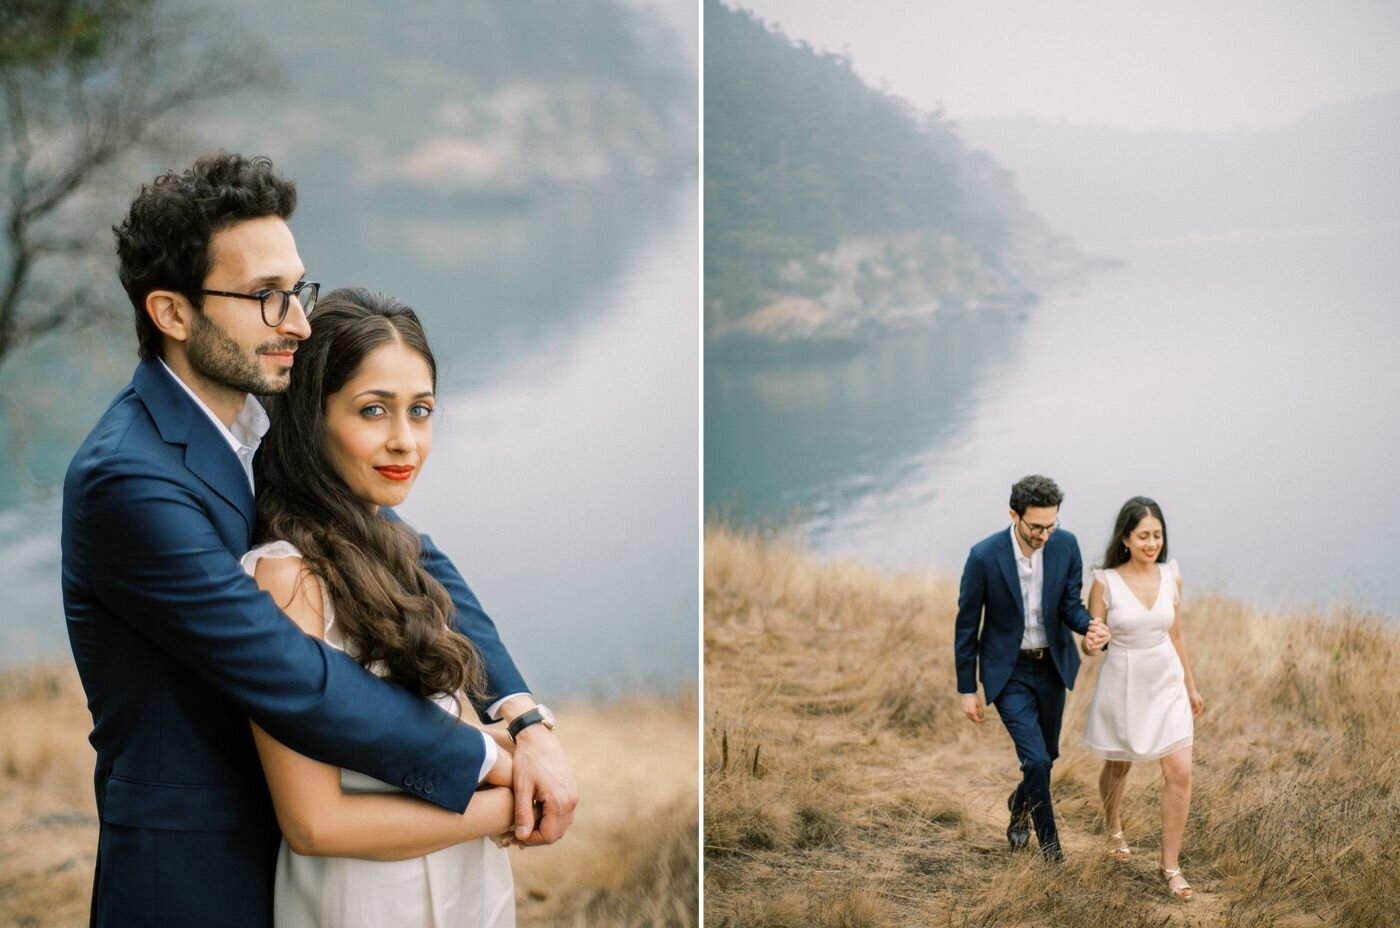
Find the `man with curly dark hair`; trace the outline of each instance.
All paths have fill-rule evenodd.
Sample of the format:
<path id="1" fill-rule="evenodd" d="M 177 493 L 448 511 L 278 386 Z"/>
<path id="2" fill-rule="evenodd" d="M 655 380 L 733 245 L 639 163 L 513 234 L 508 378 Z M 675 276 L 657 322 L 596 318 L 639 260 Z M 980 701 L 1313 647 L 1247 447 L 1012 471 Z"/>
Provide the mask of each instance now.
<path id="1" fill-rule="evenodd" d="M 1081 600 L 1082 560 L 1075 536 L 1059 529 L 1058 512 L 1064 496 L 1053 480 L 1034 474 L 1013 485 L 1010 498 L 1010 528 L 997 531 L 971 548 L 961 579 L 954 642 L 958 689 L 964 714 L 976 724 L 985 721 L 984 705 L 977 693 L 978 679 L 1012 738 L 1023 776 L 1007 800 L 1011 819 L 1006 833 L 1012 850 L 1026 848 L 1032 823 L 1044 858 L 1062 861 L 1050 792 L 1050 774 L 1058 749 L 1066 689 L 1073 686 L 1080 662 L 1072 632 L 1085 635 L 1090 648 L 1100 647 L 1109 640 L 1106 625 L 1090 617 Z"/>
<path id="2" fill-rule="evenodd" d="M 526 845 L 556 841 L 570 824 L 578 793 L 546 708 L 537 707 L 493 625 L 451 562 L 423 535 L 423 564 L 451 595 L 455 627 L 481 651 L 487 680 L 476 711 L 484 721 L 505 717 L 516 740 L 515 757 L 430 702 L 375 676 L 344 654 L 301 632 L 239 566 L 255 525 L 253 458 L 269 421 L 255 395 L 285 391 L 320 285 L 308 280 L 287 222 L 296 207 L 296 188 L 267 161 L 219 151 L 143 186 L 116 232 L 119 274 L 135 313 L 141 363 L 72 459 L 63 488 L 62 592 L 72 648 L 93 717 L 99 832 L 92 925 L 270 926 L 275 863 L 280 838 L 250 730 L 249 718 L 294 750 L 326 763 L 359 771 L 459 814 L 487 776 L 513 783 L 517 798 L 516 835 Z"/>

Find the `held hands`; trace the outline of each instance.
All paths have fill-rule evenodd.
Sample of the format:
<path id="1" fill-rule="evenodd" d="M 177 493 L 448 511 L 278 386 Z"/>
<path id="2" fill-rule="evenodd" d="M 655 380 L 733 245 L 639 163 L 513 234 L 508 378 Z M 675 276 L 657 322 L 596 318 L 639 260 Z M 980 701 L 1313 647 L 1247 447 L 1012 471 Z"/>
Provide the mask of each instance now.
<path id="1" fill-rule="evenodd" d="M 985 721 L 985 713 L 981 698 L 976 692 L 967 694 L 960 694 L 961 706 L 962 710 L 969 720 L 979 724 Z"/>
<path id="2" fill-rule="evenodd" d="M 1087 631 L 1084 637 L 1084 649 L 1086 653 L 1100 650 L 1111 640 L 1111 633 L 1105 622 L 1097 617 L 1092 617 Z"/>

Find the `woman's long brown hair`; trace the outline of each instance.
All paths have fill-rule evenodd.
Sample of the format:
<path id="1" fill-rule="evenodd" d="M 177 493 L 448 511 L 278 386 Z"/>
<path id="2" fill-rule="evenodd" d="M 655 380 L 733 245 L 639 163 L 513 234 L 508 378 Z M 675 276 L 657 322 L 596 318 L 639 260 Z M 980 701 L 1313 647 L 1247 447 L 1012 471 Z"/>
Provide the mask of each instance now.
<path id="1" fill-rule="evenodd" d="M 300 549 L 306 568 L 320 580 L 355 659 L 366 667 L 382 661 L 388 678 L 421 695 L 464 693 L 479 700 L 485 687 L 484 661 L 474 645 L 450 626 L 455 609 L 446 589 L 420 565 L 421 543 L 418 534 L 403 523 L 389 521 L 351 491 L 335 470 L 328 448 L 325 412 L 326 400 L 354 376 L 367 354 L 382 345 L 399 342 L 424 358 L 436 387 L 436 364 L 416 313 L 392 297 L 360 288 L 342 288 L 320 299 L 311 316 L 312 334 L 298 348 L 288 392 L 267 399 L 272 421 L 257 459 L 257 541 L 286 540 Z"/>

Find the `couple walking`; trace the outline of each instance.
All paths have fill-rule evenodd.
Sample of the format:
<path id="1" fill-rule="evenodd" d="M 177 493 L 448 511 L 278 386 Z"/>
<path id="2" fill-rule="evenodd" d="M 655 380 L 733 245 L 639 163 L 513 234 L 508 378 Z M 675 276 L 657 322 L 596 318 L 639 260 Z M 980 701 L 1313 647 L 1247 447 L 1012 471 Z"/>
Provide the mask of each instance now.
<path id="1" fill-rule="evenodd" d="M 1166 523 L 1158 504 L 1144 497 L 1133 497 L 1121 508 L 1099 569 L 1095 569 L 1087 609 L 1081 599 L 1082 560 L 1075 536 L 1058 528 L 1062 491 L 1050 478 L 1029 475 L 1012 486 L 1009 525 L 972 547 L 961 578 L 954 644 L 958 687 L 963 711 L 975 724 L 985 721 L 984 703 L 977 692 L 978 679 L 1012 739 L 1023 776 L 1009 797 L 1008 841 L 1014 850 L 1027 847 L 1032 826 L 1047 861 L 1063 860 L 1051 795 L 1051 769 L 1057 756 L 1066 689 L 1072 687 L 1081 663 L 1072 632 L 1084 636 L 1078 650 L 1088 657 L 1105 654 L 1083 739 L 1085 748 L 1105 761 L 1098 781 L 1111 856 L 1122 861 L 1132 857 L 1121 823 L 1121 805 L 1128 772 L 1134 762 L 1158 760 L 1163 773 L 1161 864 L 1170 894 L 1185 899 L 1194 893 L 1181 873 L 1179 854 L 1190 799 L 1193 720 L 1205 707 L 1193 679 L 1180 629 L 1181 578 L 1175 560 L 1168 560 Z"/>

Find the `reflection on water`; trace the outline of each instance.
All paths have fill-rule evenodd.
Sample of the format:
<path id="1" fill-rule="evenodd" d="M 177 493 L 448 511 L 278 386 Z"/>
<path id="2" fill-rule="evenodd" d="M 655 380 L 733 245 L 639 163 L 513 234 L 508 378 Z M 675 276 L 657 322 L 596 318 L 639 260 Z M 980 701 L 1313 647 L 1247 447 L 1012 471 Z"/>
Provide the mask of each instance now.
<path id="1" fill-rule="evenodd" d="M 383 220 L 317 212 L 309 195 L 294 225 L 303 259 L 328 288 L 354 282 L 393 292 L 420 311 L 439 358 L 442 414 L 435 454 L 404 512 L 456 560 L 498 623 L 523 669 L 542 694 L 612 691 L 641 684 L 671 685 L 694 675 L 698 578 L 696 393 L 697 198 L 692 184 L 575 192 L 529 212 L 450 218 L 450 208 Z M 8 427 L 0 461 L 9 495 L 0 497 L 0 582 L 8 592 L 0 627 L 0 661 L 67 653 L 58 585 L 58 505 L 52 494 L 75 447 L 135 365 L 134 340 L 122 337 L 52 344 L 4 369 L 0 392 L 30 411 L 30 434 L 17 446 Z M 17 477 L 24 470 L 36 475 L 31 485 Z"/>
<path id="2" fill-rule="evenodd" d="M 658 235 L 664 236 L 675 218 L 665 201 L 674 194 L 668 186 L 614 184 L 560 191 L 511 207 L 445 196 L 403 195 L 387 210 L 366 202 L 345 202 L 337 190 L 315 191 L 314 177 L 294 223 L 305 263 L 327 286 L 360 285 L 390 292 L 420 312 L 441 354 L 446 387 L 484 384 L 492 380 L 498 367 L 510 367 L 518 358 L 572 342 L 582 326 L 593 323 L 601 308 L 598 298 Z"/>
<path id="3" fill-rule="evenodd" d="M 1118 505 L 1137 492 L 1158 498 L 1169 519 L 1172 552 L 1195 587 L 1213 586 L 1263 602 L 1326 602 L 1342 596 L 1393 614 L 1400 611 L 1400 575 L 1390 569 L 1387 538 L 1400 515 L 1400 480 L 1394 467 L 1400 440 L 1392 427 L 1400 373 L 1392 358 L 1400 326 L 1392 309 L 1400 284 L 1400 227 L 1392 224 L 1152 242 L 1119 249 L 1129 267 L 1097 277 L 1082 293 L 1053 295 L 1018 326 L 1000 321 L 951 335 L 946 350 L 922 363 L 899 362 L 908 345 L 879 345 L 870 357 L 805 369 L 800 376 L 707 369 L 706 500 L 742 522 L 761 522 L 789 506 L 805 536 L 828 555 L 856 555 L 887 566 L 935 568 L 956 575 L 971 543 L 1005 525 L 1008 487 L 1020 476 L 1040 471 L 1056 478 L 1067 492 L 1062 521 L 1078 535 L 1087 561 L 1099 558 Z M 946 378 L 930 370 L 955 358 L 964 366 Z"/>
<path id="4" fill-rule="evenodd" d="M 717 362 L 707 367 L 705 389 L 705 494 L 708 507 L 746 523 L 781 524 L 804 521 L 816 536 L 824 535 L 855 500 L 906 486 L 920 456 L 931 446 L 945 445 L 968 423 L 968 385 L 994 374 L 1012 356 L 1017 340 L 1017 322 L 1004 316 L 986 320 L 956 319 L 930 332 L 913 332 L 881 339 L 857 355 L 833 360 L 787 361 L 776 364 Z"/>
<path id="5" fill-rule="evenodd" d="M 698 371 L 696 325 L 698 199 L 691 189 L 670 215 L 663 233 L 646 243 L 621 275 L 588 298 L 590 323 L 570 339 L 522 360 L 477 389 L 444 394 L 432 458 L 403 513 L 454 558 L 502 629 L 502 634 L 537 692 L 623 689 L 638 683 L 668 684 L 693 677 L 698 659 L 695 630 L 698 619 Z"/>

